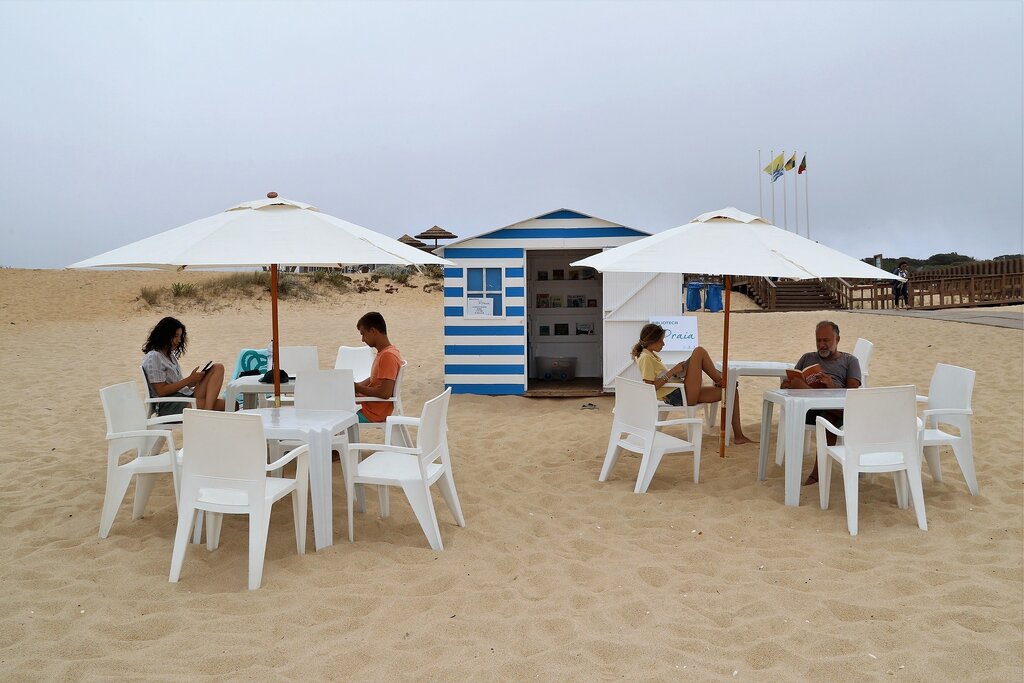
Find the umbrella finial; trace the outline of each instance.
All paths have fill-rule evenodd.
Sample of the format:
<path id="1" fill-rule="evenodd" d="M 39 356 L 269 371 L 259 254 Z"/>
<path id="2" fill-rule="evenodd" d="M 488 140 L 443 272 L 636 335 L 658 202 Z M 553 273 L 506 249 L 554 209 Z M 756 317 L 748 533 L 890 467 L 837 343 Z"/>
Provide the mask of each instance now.
<path id="1" fill-rule="evenodd" d="M 267 193 L 267 198 L 273 199 L 278 197 L 278 193 L 273 191 Z"/>

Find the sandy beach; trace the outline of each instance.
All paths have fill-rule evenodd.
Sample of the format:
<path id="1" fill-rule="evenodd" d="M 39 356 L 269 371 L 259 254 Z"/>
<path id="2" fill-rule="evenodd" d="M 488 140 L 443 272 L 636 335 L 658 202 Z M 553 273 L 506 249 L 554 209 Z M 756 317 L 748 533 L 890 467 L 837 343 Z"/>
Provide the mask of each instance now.
<path id="1" fill-rule="evenodd" d="M 137 377 L 144 337 L 160 316 L 175 315 L 187 324 L 190 344 L 184 370 L 213 359 L 231 368 L 239 347 L 264 345 L 270 337 L 269 299 L 203 307 L 150 306 L 138 299 L 140 288 L 216 277 L 200 273 L 31 271 L 4 269 L 0 271 L 0 370 L 9 387 L 0 422 L 4 474 L 0 542 L 0 675 L 7 680 L 181 679 L 386 680 L 796 680 L 1019 681 L 1024 675 L 1024 333 L 1018 330 L 924 319 L 834 313 L 847 352 L 859 336 L 874 341 L 871 385 L 913 384 L 925 394 L 936 362 L 978 369 L 974 398 L 974 443 L 980 494 L 972 498 L 950 452 L 943 455 L 943 482 L 923 474 L 929 531 L 918 530 L 912 510 L 898 510 L 890 477 L 862 480 L 859 536 L 849 536 L 838 470 L 828 511 L 818 508 L 818 487 L 804 487 L 800 507 L 783 506 L 783 470 L 770 463 L 766 482 L 756 482 L 757 443 L 730 448 L 727 459 L 718 459 L 718 433 L 705 432 L 700 484 L 693 485 L 690 457 L 665 458 L 647 495 L 633 495 L 638 459 L 624 455 L 606 484 L 597 481 L 608 437 L 613 400 L 453 396 L 448 420 L 454 472 L 468 527 L 457 528 L 439 496 L 435 496 L 445 551 L 432 552 L 401 493 L 392 495 L 392 517 L 379 519 L 375 492 L 355 524 L 355 543 L 345 539 L 345 499 L 340 469 L 334 468 L 334 545 L 319 552 L 296 555 L 289 504 L 278 504 L 272 517 L 261 590 L 247 591 L 247 521 L 226 517 L 219 550 L 190 547 L 179 584 L 167 582 L 176 515 L 170 476 L 158 484 L 143 519 L 131 521 L 130 491 L 107 540 L 97 536 L 105 482 L 105 429 L 98 389 Z M 338 345 L 360 343 L 354 321 L 368 309 L 384 313 L 391 338 L 409 361 L 404 396 L 408 415 L 443 389 L 442 295 L 401 287 L 398 293 L 343 294 L 281 305 L 281 344 L 318 346 L 322 367 L 332 367 Z M 812 348 L 814 323 L 826 315 L 813 313 L 743 313 L 733 316 L 730 357 L 793 361 Z M 744 378 L 740 388 L 745 431 L 756 438 L 763 390 L 778 386 L 772 379 Z M 700 340 L 716 359 L 721 353 L 722 315 L 700 313 Z"/>

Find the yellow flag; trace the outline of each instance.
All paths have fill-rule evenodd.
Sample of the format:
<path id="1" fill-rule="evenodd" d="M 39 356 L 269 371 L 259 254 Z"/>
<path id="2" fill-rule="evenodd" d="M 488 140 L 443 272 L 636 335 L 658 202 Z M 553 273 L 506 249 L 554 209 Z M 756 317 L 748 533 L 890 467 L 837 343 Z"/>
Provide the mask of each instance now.
<path id="1" fill-rule="evenodd" d="M 794 152 L 791 158 L 786 162 L 785 167 L 786 171 L 792 170 L 796 165 L 796 153 Z"/>
<path id="2" fill-rule="evenodd" d="M 784 162 L 784 153 L 785 152 L 781 153 L 763 169 L 763 172 L 770 174 L 782 169 Z"/>

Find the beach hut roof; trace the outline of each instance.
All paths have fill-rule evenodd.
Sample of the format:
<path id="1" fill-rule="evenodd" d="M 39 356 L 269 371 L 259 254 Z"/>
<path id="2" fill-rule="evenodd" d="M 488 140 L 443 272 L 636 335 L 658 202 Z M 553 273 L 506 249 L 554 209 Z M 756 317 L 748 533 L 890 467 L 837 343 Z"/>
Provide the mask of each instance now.
<path id="1" fill-rule="evenodd" d="M 403 234 L 398 240 L 398 241 L 413 247 L 422 248 L 428 246 L 425 243 L 407 234 Z"/>
<path id="2" fill-rule="evenodd" d="M 596 228 L 614 228 L 618 230 L 614 238 L 635 238 L 648 237 L 650 233 L 570 209 L 560 208 L 473 236 L 461 239 L 438 248 L 439 255 L 446 249 L 483 239 L 505 239 L 518 238 L 527 239 L 534 236 L 529 231 L 542 226 L 546 228 L 558 226 L 554 229 L 570 230 Z M 536 221 L 545 221 L 545 223 L 536 223 Z"/>
<path id="3" fill-rule="evenodd" d="M 456 239 L 458 236 L 436 225 L 414 237 L 417 239 L 431 239 L 435 240 L 444 239 Z"/>

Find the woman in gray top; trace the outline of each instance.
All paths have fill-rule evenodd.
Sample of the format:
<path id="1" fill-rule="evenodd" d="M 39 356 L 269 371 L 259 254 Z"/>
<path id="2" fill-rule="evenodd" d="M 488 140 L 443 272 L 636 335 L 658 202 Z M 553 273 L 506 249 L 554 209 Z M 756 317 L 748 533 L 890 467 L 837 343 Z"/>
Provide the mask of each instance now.
<path id="1" fill-rule="evenodd" d="M 142 350 L 145 354 L 142 364 L 151 392 L 159 397 L 178 396 L 188 397 L 195 396 L 197 409 L 224 410 L 224 400 L 219 398 L 224 376 L 224 367 L 220 364 L 211 364 L 204 372 L 197 366 L 188 377 L 183 377 L 178 359 L 185 354 L 187 339 L 186 327 L 174 317 L 165 317 L 152 329 Z M 181 413 L 187 403 L 158 403 L 158 415 Z"/>

